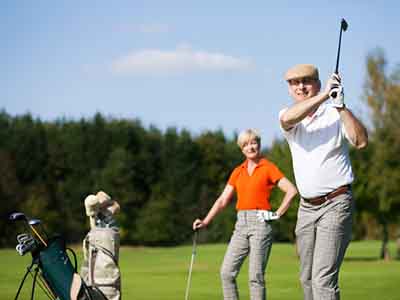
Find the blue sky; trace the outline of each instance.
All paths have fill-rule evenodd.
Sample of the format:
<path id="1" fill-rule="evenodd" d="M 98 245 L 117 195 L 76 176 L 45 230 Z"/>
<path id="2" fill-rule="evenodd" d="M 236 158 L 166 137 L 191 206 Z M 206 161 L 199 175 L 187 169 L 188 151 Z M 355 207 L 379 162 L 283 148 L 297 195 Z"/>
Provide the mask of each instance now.
<path id="1" fill-rule="evenodd" d="M 367 118 L 367 112 L 362 102 L 366 55 L 377 47 L 383 48 L 390 66 L 400 63 L 400 23 L 398 15 L 400 8 L 397 1 L 224 1 L 137 1 L 16 1 L 6 0 L 0 2 L 0 35 L 2 42 L 0 49 L 0 108 L 13 116 L 29 112 L 43 120 L 54 120 L 61 117 L 73 118 L 90 117 L 99 112 L 110 117 L 139 118 L 146 127 L 152 124 L 163 130 L 170 126 L 189 129 L 194 135 L 206 130 L 222 129 L 229 137 L 235 132 L 249 127 L 258 128 L 261 132 L 264 145 L 281 136 L 277 116 L 280 109 L 291 104 L 286 85 L 282 77 L 287 68 L 298 63 L 311 63 L 318 66 L 323 83 L 334 70 L 341 17 L 348 21 L 349 27 L 343 36 L 340 66 L 348 106 L 363 118 Z"/>

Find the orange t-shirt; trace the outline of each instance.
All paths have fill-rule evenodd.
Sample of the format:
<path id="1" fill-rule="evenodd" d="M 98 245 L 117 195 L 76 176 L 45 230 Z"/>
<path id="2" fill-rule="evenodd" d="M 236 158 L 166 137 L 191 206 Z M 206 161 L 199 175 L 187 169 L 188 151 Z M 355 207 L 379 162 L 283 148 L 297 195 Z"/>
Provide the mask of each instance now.
<path id="1" fill-rule="evenodd" d="M 249 175 L 247 170 L 248 162 L 247 160 L 234 169 L 228 181 L 228 184 L 234 187 L 237 193 L 237 198 L 236 210 L 253 210 L 257 209 L 270 210 L 271 206 L 269 200 L 271 191 L 280 179 L 284 177 L 283 173 L 278 169 L 276 165 L 264 158 L 259 161 L 251 176 Z"/>

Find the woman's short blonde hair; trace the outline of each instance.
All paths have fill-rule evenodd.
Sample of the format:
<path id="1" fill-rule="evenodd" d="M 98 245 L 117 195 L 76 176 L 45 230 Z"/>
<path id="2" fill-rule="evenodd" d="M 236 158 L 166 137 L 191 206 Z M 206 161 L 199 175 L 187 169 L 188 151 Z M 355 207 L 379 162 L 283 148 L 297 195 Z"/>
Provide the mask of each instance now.
<path id="1" fill-rule="evenodd" d="M 247 130 L 243 130 L 239 135 L 237 139 L 237 143 L 240 148 L 242 149 L 244 145 L 245 144 L 253 140 L 255 140 L 261 147 L 261 138 L 259 133 L 258 130 L 254 129 L 245 129 Z"/>

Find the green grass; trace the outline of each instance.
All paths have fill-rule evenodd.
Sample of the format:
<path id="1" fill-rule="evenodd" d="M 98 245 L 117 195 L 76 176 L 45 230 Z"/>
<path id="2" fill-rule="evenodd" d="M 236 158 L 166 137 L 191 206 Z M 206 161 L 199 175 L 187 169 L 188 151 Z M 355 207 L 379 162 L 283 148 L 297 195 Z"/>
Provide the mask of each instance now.
<path id="1" fill-rule="evenodd" d="M 122 274 L 122 293 L 124 299 L 153 300 L 173 300 L 184 299 L 186 284 L 187 274 L 191 257 L 191 245 L 173 248 L 136 248 L 122 247 L 120 255 L 120 263 Z M 380 242 L 374 241 L 364 241 L 362 242 L 352 242 L 347 253 L 341 272 L 340 283 L 342 294 L 342 299 L 361 300 L 369 299 L 390 300 L 400 300 L 400 261 L 396 260 L 385 262 L 377 259 L 380 247 Z M 293 245 L 287 244 L 274 244 L 267 271 L 266 279 L 269 299 L 291 300 L 302 299 L 302 293 L 298 278 L 298 262 Z M 222 299 L 219 275 L 219 269 L 224 253 L 226 245 L 198 245 L 193 269 L 190 300 L 212 300 Z M 14 299 L 18 285 L 30 261 L 29 255 L 21 257 L 13 249 L 2 249 L 0 253 L 1 262 L 0 275 L 0 299 Z M 238 279 L 241 299 L 249 299 L 247 280 L 247 264 L 245 264 Z M 24 300 L 29 298 L 32 279 L 28 278 L 20 298 Z M 39 290 L 35 299 L 47 299 Z M 81 252 L 78 246 L 76 250 L 80 261 Z M 394 254 L 394 242 L 390 246 Z"/>

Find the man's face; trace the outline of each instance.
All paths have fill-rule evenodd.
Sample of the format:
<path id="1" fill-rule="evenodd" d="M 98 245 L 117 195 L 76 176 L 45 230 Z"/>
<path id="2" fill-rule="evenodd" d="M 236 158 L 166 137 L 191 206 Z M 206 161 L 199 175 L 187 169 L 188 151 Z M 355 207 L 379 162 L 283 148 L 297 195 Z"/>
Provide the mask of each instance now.
<path id="1" fill-rule="evenodd" d="M 303 101 L 315 96 L 319 93 L 320 89 L 320 81 L 316 79 L 308 77 L 303 77 L 305 78 L 300 78 L 292 79 L 288 81 L 289 87 L 289 93 L 292 98 L 297 102 Z"/>

